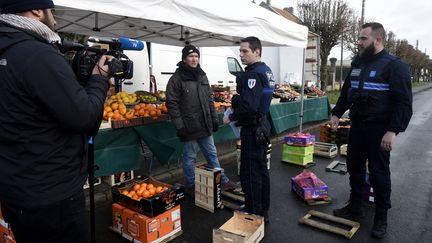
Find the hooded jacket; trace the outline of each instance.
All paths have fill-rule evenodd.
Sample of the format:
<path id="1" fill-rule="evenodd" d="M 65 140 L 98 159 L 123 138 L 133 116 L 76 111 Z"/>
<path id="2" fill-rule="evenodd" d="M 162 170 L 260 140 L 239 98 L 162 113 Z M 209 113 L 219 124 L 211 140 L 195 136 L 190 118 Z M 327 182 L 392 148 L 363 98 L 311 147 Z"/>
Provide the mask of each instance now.
<path id="1" fill-rule="evenodd" d="M 177 130 L 186 129 L 187 135 L 179 138 L 182 141 L 188 141 L 210 136 L 212 134 L 213 124 L 218 122 L 215 110 L 212 92 L 205 72 L 198 66 L 196 70 L 192 70 L 186 67 L 182 61 L 177 65 L 179 66 L 168 82 L 166 92 L 168 113 L 174 125 Z"/>
<path id="2" fill-rule="evenodd" d="M 67 198 L 81 190 L 87 176 L 87 132 L 92 131 L 102 115 L 104 101 L 108 88 L 108 83 L 106 79 L 98 75 L 92 76 L 85 87 L 80 86 L 70 66 L 61 54 L 51 45 L 37 36 L 9 26 L 0 22 L 0 201 L 20 206 L 24 208 L 51 204 Z"/>

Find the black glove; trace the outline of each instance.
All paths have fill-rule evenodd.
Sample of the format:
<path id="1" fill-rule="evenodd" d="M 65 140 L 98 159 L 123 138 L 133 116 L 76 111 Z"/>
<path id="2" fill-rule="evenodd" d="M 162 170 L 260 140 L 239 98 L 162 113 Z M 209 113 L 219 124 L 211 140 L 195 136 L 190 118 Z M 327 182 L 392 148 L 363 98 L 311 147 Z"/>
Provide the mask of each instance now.
<path id="1" fill-rule="evenodd" d="M 187 135 L 187 131 L 185 127 L 180 128 L 182 129 L 177 130 L 177 136 L 180 138 L 185 138 Z"/>
<path id="2" fill-rule="evenodd" d="M 219 126 L 218 121 L 214 121 L 213 124 L 213 132 L 215 133 L 219 128 Z"/>
<path id="3" fill-rule="evenodd" d="M 265 133 L 262 127 L 263 126 L 258 126 L 255 132 L 255 136 L 256 142 L 258 145 L 266 145 L 270 143 L 270 141 L 268 137 Z"/>

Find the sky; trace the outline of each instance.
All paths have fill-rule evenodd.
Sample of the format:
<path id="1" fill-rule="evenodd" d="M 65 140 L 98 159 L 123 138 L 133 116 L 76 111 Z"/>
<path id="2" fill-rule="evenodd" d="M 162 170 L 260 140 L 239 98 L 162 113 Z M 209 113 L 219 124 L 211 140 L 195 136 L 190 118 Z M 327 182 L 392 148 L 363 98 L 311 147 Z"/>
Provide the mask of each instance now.
<path id="1" fill-rule="evenodd" d="M 395 33 L 397 39 L 406 39 L 414 48 L 416 45 L 416 41 L 419 41 L 418 47 L 420 51 L 425 52 L 432 59 L 432 0 L 413 0 L 409 1 L 405 0 L 365 0 L 365 21 L 373 21 L 381 23 L 387 31 L 391 31 Z M 297 5 L 297 0 L 271 0 L 271 5 L 280 8 L 295 6 Z M 358 16 L 361 16 L 362 0 L 345 0 L 351 8 L 357 11 Z M 340 47 L 333 50 L 331 55 L 340 59 Z"/>

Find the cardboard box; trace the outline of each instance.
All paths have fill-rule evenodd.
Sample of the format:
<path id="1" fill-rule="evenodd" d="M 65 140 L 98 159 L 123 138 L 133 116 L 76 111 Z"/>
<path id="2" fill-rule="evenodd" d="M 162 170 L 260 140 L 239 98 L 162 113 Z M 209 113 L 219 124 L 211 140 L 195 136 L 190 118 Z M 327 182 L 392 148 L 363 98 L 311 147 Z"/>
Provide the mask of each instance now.
<path id="1" fill-rule="evenodd" d="M 195 166 L 195 205 L 205 209 L 211 212 L 213 212 L 218 209 L 222 208 L 223 204 L 221 198 L 221 184 L 222 168 L 211 168 L 207 167 L 203 164 Z"/>
<path id="2" fill-rule="evenodd" d="M 289 145 L 302 146 L 308 146 L 314 144 L 315 140 L 315 136 L 313 135 L 307 134 L 297 133 L 295 134 L 289 134 L 284 137 L 284 139 L 285 143 Z"/>
<path id="3" fill-rule="evenodd" d="M 243 212 L 235 211 L 234 216 L 230 219 L 218 229 L 213 229 L 213 242 L 216 243 L 253 243 L 258 242 L 262 240 L 264 236 L 264 218 L 261 216 L 249 214 Z"/>
<path id="4" fill-rule="evenodd" d="M 319 179 L 318 180 L 324 185 L 317 187 L 313 187 L 312 183 L 312 179 L 308 179 L 310 180 L 310 186 L 305 188 L 301 187 L 294 179 L 292 176 L 291 180 L 292 186 L 292 190 L 296 192 L 299 196 L 305 200 L 313 199 L 317 199 L 324 198 L 328 197 L 328 186 L 323 182 Z"/>
<path id="5" fill-rule="evenodd" d="M 139 175 L 137 178 L 118 184 L 112 187 L 112 197 L 113 201 L 123 206 L 150 217 L 154 217 L 164 212 L 169 210 L 183 202 L 185 197 L 184 190 L 184 186 L 178 183 L 171 185 L 158 181 L 152 178 L 143 178 Z M 142 182 L 151 183 L 156 186 L 168 187 L 168 190 L 167 190 L 148 198 L 142 199 L 138 201 L 131 198 L 120 193 L 120 191 L 127 189 L 128 190 L 138 183 L 144 183 Z"/>
<path id="6" fill-rule="evenodd" d="M 116 184 L 121 183 L 134 178 L 134 173 L 132 169 L 131 171 L 121 172 L 113 175 L 107 176 L 103 176 L 103 181 L 111 186 L 113 186 Z"/>
<path id="7" fill-rule="evenodd" d="M 147 243 L 154 242 L 161 242 L 170 238 L 174 238 L 174 235 L 179 235 L 181 231 L 181 219 L 180 204 L 169 210 L 152 218 L 146 216 L 124 207 L 116 203 L 112 204 L 112 205 L 112 211 L 113 231 L 117 232 L 130 241 Z"/>
<path id="8" fill-rule="evenodd" d="M 4 220 L 1 210 L 1 204 L 0 207 L 0 242 L 3 243 L 16 243 L 16 242 L 9 224 Z"/>

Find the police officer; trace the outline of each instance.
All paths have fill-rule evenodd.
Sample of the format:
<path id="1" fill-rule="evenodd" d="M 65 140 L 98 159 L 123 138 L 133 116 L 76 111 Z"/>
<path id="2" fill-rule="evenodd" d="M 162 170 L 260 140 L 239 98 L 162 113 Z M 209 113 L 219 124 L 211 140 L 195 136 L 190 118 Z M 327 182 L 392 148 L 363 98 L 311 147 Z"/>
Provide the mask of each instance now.
<path id="1" fill-rule="evenodd" d="M 350 184 L 351 190 L 349 203 L 343 208 L 334 210 L 334 215 L 341 217 L 358 219 L 364 216 L 361 207 L 361 201 L 365 180 L 366 160 L 368 160 L 369 178 L 375 194 L 375 214 L 373 227 L 371 233 L 373 237 L 380 238 L 385 237 L 387 226 L 387 210 L 391 208 L 390 196 L 391 192 L 390 166 L 390 154 L 397 134 L 404 131 L 407 127 L 412 115 L 412 98 L 410 72 L 408 66 L 395 56 L 388 54 L 384 47 L 385 31 L 382 25 L 378 23 L 367 23 L 362 26 L 358 43 L 360 54 L 354 58 L 349 76 L 346 79 L 336 105 L 332 111 L 332 116 L 329 123 L 333 129 L 337 128 L 340 118 L 348 108 L 352 122 L 349 136 L 347 164 L 350 177 Z"/>
<path id="2" fill-rule="evenodd" d="M 236 121 L 236 125 L 242 127 L 240 135 L 241 139 L 241 158 L 240 177 L 242 189 L 245 194 L 245 211 L 249 213 L 260 215 L 264 217 L 266 222 L 268 222 L 268 212 L 270 201 L 270 187 L 269 174 L 266 163 L 266 150 L 269 142 L 270 130 L 270 124 L 266 117 L 268 112 L 271 101 L 274 88 L 274 81 L 271 69 L 264 63 L 260 61 L 262 50 L 261 41 L 255 37 L 248 37 L 241 40 L 240 49 L 240 57 L 243 64 L 247 65 L 246 72 L 237 77 L 237 92 L 240 96 L 236 96 L 233 100 L 234 112 L 228 117 L 224 117 L 224 123 L 228 123 L 231 121 Z"/>

